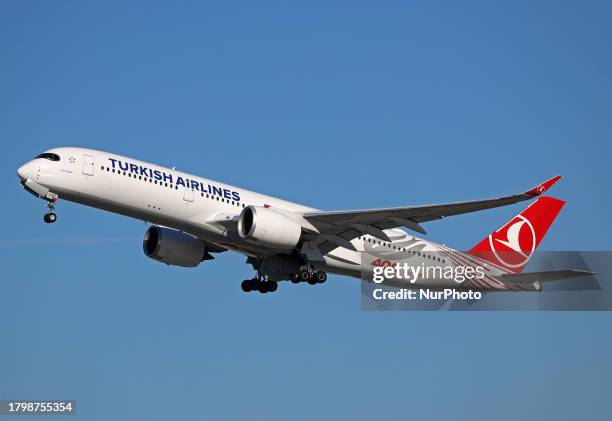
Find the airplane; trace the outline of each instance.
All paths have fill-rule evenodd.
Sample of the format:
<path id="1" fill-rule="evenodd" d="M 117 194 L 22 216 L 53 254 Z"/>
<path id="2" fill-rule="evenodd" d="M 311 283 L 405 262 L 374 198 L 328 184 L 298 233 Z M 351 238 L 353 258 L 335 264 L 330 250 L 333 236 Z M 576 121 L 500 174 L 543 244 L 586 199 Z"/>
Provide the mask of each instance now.
<path id="1" fill-rule="evenodd" d="M 378 265 L 393 265 L 406 260 L 428 267 L 445 265 L 483 267 L 484 277 L 459 284 L 446 278 L 420 279 L 419 285 L 434 288 L 466 288 L 484 291 L 540 291 L 543 282 L 589 275 L 590 272 L 573 270 L 527 273 L 522 271 L 563 205 L 564 201 L 541 195 L 562 177 L 556 176 L 525 192 L 491 199 L 431 205 L 340 211 L 323 211 L 154 164 L 103 151 L 73 147 L 61 147 L 48 150 L 18 168 L 17 173 L 25 190 L 47 202 L 46 224 L 57 221 L 55 207 L 59 198 L 152 223 L 144 234 L 143 251 L 147 257 L 168 265 L 195 267 L 204 261 L 214 259 L 213 254 L 228 251 L 242 253 L 255 271 L 255 276 L 240 283 L 243 291 L 275 292 L 279 281 L 304 282 L 313 285 L 326 282 L 328 273 L 352 277 L 372 282 L 363 274 Z M 528 208 L 465 253 L 409 234 L 404 229 L 426 235 L 423 223 L 451 216 L 509 205 L 536 198 Z M 402 280 L 387 280 L 382 284 L 402 288 L 414 288 L 415 284 Z"/>

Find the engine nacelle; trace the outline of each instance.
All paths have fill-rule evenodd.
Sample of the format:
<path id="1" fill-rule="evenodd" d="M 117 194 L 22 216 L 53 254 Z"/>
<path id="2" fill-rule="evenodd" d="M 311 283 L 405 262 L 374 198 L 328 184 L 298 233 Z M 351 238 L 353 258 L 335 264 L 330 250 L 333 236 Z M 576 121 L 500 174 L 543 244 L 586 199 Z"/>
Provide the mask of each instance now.
<path id="1" fill-rule="evenodd" d="M 242 210 L 238 224 L 238 230 L 240 237 L 249 242 L 255 244 L 278 250 L 288 251 L 293 249 L 298 243 L 301 236 L 302 228 L 299 223 L 282 213 L 269 208 L 254 206 L 248 206 Z"/>
<path id="2" fill-rule="evenodd" d="M 143 244 L 143 250 L 146 256 L 163 263 L 170 265 L 186 267 L 196 267 L 204 259 L 206 252 L 205 243 L 198 238 L 177 230 L 158 226 L 151 226 L 145 233 Z"/>

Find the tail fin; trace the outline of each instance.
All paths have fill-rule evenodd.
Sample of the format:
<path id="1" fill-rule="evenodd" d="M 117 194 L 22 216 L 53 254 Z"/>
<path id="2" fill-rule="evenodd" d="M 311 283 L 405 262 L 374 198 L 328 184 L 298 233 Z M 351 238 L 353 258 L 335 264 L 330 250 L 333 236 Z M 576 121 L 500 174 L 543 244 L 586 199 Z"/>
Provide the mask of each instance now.
<path id="1" fill-rule="evenodd" d="M 471 249 L 468 253 L 502 267 L 512 272 L 518 273 L 522 271 L 561 209 L 565 202 L 551 197 L 541 197 L 498 230 L 492 233 Z"/>

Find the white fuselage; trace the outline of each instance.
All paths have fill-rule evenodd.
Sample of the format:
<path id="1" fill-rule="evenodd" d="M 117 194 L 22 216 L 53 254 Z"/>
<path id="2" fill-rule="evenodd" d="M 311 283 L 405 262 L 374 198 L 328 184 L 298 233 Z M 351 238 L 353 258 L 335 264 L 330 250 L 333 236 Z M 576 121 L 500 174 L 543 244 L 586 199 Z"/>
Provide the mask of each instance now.
<path id="1" fill-rule="evenodd" d="M 56 162 L 41 158 L 30 161 L 17 171 L 22 180 L 30 179 L 57 194 L 60 198 L 186 232 L 225 249 L 233 250 L 248 256 L 261 257 L 275 252 L 245 241 L 233 230 L 225 228 L 222 222 L 235 219 L 246 205 L 263 206 L 290 212 L 302 213 L 317 210 L 309 207 L 157 165 L 102 151 L 80 148 L 65 147 L 52 149 L 47 152 L 58 154 L 62 158 Z M 357 251 L 339 247 L 324 255 L 324 262 L 319 269 L 332 273 L 360 278 L 364 268 L 362 260 L 364 255 L 386 256 L 392 260 L 408 256 L 415 265 L 465 264 L 460 262 L 466 255 L 428 241 L 407 235 L 402 229 L 385 230 L 393 242 L 383 242 L 369 236 L 362 236 L 351 241 Z M 426 279 L 416 285 L 443 288 L 457 286 L 454 281 L 445 279 Z M 497 289 L 497 284 L 482 282 L 471 287 L 485 289 Z M 395 286 L 412 286 L 402 282 Z M 492 273 L 498 273 L 497 269 L 493 268 Z M 507 289 L 500 284 L 498 289 Z"/>

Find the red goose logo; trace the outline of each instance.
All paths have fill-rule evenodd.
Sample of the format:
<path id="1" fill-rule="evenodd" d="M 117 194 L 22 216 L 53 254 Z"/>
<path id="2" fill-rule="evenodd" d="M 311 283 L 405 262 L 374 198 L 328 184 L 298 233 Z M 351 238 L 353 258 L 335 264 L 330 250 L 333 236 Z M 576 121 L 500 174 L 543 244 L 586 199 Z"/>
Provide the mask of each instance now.
<path id="1" fill-rule="evenodd" d="M 489 242 L 491 249 L 497 260 L 505 266 L 511 268 L 516 268 L 524 266 L 527 263 L 536 247 L 536 235 L 533 226 L 529 220 L 522 215 L 518 215 L 511 221 L 499 230 L 489 235 Z"/>

